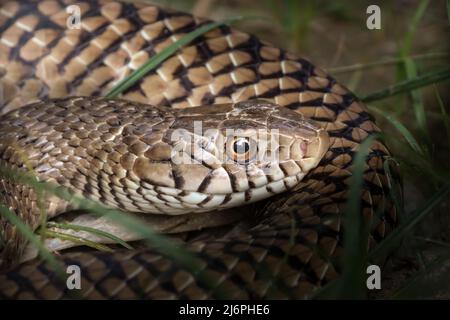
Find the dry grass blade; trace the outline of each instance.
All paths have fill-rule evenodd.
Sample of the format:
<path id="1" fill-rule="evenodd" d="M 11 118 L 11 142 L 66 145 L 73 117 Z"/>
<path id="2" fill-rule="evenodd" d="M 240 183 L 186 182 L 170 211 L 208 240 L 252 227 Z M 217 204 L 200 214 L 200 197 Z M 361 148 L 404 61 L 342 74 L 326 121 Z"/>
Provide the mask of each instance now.
<path id="1" fill-rule="evenodd" d="M 41 232 L 40 233 L 40 234 L 45 233 L 46 237 L 57 238 L 63 240 L 71 241 L 71 242 L 93 248 L 94 249 L 105 252 L 113 252 L 114 250 L 105 245 L 88 240 L 81 237 L 74 236 L 66 233 L 58 232 L 47 229 L 45 231 Z"/>
<path id="2" fill-rule="evenodd" d="M 101 237 L 109 239 L 119 244 L 128 249 L 133 249 L 133 247 L 131 246 L 123 240 L 116 236 L 110 233 L 100 230 L 97 229 L 84 226 L 77 225 L 65 223 L 60 223 L 50 222 L 46 225 L 49 227 L 52 227 L 60 229 L 65 229 L 77 231 L 84 231 L 98 236 Z"/>

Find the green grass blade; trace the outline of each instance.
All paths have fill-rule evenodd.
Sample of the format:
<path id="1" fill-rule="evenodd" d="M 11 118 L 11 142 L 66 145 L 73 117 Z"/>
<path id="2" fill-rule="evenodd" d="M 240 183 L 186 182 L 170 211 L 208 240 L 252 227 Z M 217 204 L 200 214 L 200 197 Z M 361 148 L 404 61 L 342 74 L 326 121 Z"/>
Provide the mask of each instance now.
<path id="1" fill-rule="evenodd" d="M 430 0 L 422 0 L 417 8 L 417 9 L 413 17 L 413 20 L 411 21 L 409 30 L 405 38 L 401 51 L 401 56 L 404 58 L 408 55 L 411 50 L 412 45 L 415 33 L 420 22 L 430 2 Z"/>
<path id="2" fill-rule="evenodd" d="M 410 94 L 412 101 L 412 105 L 418 126 L 420 131 L 422 135 L 426 141 L 430 141 L 429 134 L 427 128 L 427 123 L 425 113 L 425 109 L 423 103 L 422 95 L 420 90 L 411 90 Z M 417 78 L 417 70 L 415 62 L 411 59 L 405 58 L 404 63 L 407 79 L 409 80 Z"/>
<path id="3" fill-rule="evenodd" d="M 48 229 L 47 229 L 41 233 L 45 232 L 47 237 L 54 238 L 58 238 L 62 240 L 65 240 L 70 241 L 74 243 L 87 246 L 95 249 L 100 251 L 109 252 L 113 252 L 114 250 L 105 245 L 85 239 L 84 238 L 60 232 L 53 231 Z"/>
<path id="4" fill-rule="evenodd" d="M 393 202 L 398 213 L 403 213 L 403 206 L 402 199 L 403 201 L 402 187 L 400 181 L 394 178 L 391 171 L 390 164 L 392 161 L 395 165 L 399 165 L 397 161 L 392 157 L 387 157 L 383 163 L 383 167 L 390 186 L 389 191 L 389 197 Z M 400 214 L 400 217 L 403 217 L 403 214 Z"/>
<path id="5" fill-rule="evenodd" d="M 46 228 L 47 220 L 47 212 L 45 206 L 43 202 L 43 198 L 45 197 L 45 190 L 35 190 L 37 199 L 36 203 L 39 210 L 39 224 L 41 229 L 43 230 Z M 29 174 L 33 176 L 33 177 L 37 177 L 37 176 L 24 150 L 15 144 L 14 148 L 23 162 L 25 167 Z M 45 240 L 45 235 L 41 235 L 41 241 L 44 242 Z M 35 178 L 37 182 L 39 179 Z"/>
<path id="6" fill-rule="evenodd" d="M 0 214 L 7 220 L 17 228 L 18 232 L 20 232 L 26 240 L 36 247 L 41 257 L 54 269 L 60 279 L 65 279 L 65 275 L 64 270 L 61 263 L 56 260 L 52 253 L 45 246 L 40 240 L 34 233 L 32 229 L 23 222 L 18 216 L 3 205 L 0 204 Z"/>
<path id="7" fill-rule="evenodd" d="M 393 248 L 398 245 L 402 238 L 409 232 L 421 221 L 439 204 L 450 194 L 450 185 L 447 184 L 440 189 L 420 208 L 416 210 L 406 217 L 402 224 L 395 230 L 390 234 L 378 245 L 370 252 L 369 257 L 371 259 L 376 259 L 383 256 L 387 253 Z"/>
<path id="8" fill-rule="evenodd" d="M 445 80 L 450 78 L 450 69 L 445 69 L 435 72 L 431 72 L 415 78 L 410 80 L 404 81 L 394 85 L 390 86 L 385 89 L 379 91 L 365 96 L 360 99 L 366 103 L 379 100 L 406 92 Z"/>
<path id="9" fill-rule="evenodd" d="M 447 58 L 450 56 L 450 52 L 434 52 L 436 53 L 431 53 L 415 55 L 407 56 L 407 57 L 392 58 L 374 62 L 368 63 L 361 63 L 345 66 L 330 68 L 327 69 L 328 72 L 334 74 L 347 73 L 357 71 L 372 69 L 378 67 L 380 67 L 392 65 L 396 65 L 404 61 L 405 58 L 413 60 L 433 60 L 441 58 Z"/>
<path id="10" fill-rule="evenodd" d="M 444 248 L 450 249 L 450 243 L 445 242 L 428 238 L 417 236 L 414 238 L 425 242 L 436 244 L 439 246 L 446 247 Z"/>
<path id="11" fill-rule="evenodd" d="M 412 149 L 413 150 L 419 154 L 423 155 L 425 154 L 424 152 L 417 141 L 414 137 L 412 133 L 399 121 L 393 116 L 387 113 L 383 112 L 377 108 L 375 107 L 369 106 L 369 109 L 374 112 L 382 116 L 390 122 L 402 135 L 408 143 L 409 145 Z"/>
<path id="12" fill-rule="evenodd" d="M 417 70 L 415 61 L 407 57 L 411 51 L 414 37 L 418 28 L 420 22 L 429 4 L 430 0 L 421 0 L 415 12 L 412 20 L 409 25 L 409 29 L 404 39 L 402 48 L 401 49 L 399 55 L 403 60 L 401 65 L 399 65 L 398 72 L 398 80 L 411 80 L 417 78 Z M 426 142 L 427 140 L 426 146 L 430 145 L 429 141 L 430 141 L 426 123 L 425 110 L 423 104 L 421 91 L 417 90 L 412 90 L 407 94 L 411 97 L 412 106 L 419 129 L 420 135 Z"/>
<path id="13" fill-rule="evenodd" d="M 358 152 L 354 155 L 352 167 L 352 174 L 349 193 L 345 208 L 344 223 L 344 247 L 342 259 L 342 264 L 344 267 L 342 275 L 340 279 L 340 284 L 337 288 L 337 296 L 341 298 L 364 298 L 366 294 L 365 279 L 365 271 L 367 260 L 367 241 L 369 232 L 368 223 L 361 213 L 361 195 L 367 156 L 372 144 L 377 137 L 375 134 L 367 138 L 360 146 Z"/>
<path id="14" fill-rule="evenodd" d="M 71 230 L 78 231 L 83 231 L 102 237 L 113 240 L 114 241 L 119 244 L 128 249 L 133 249 L 133 247 L 131 246 L 123 240 L 116 236 L 110 233 L 97 229 L 85 226 L 75 225 L 76 224 L 61 223 L 49 222 L 47 227 L 55 227 L 55 228 Z"/>
<path id="15" fill-rule="evenodd" d="M 450 149 L 450 119 L 449 119 L 443 102 L 435 85 L 435 93 L 436 99 L 440 108 L 444 124 L 446 129 L 447 137 L 447 142 Z"/>
<path id="16" fill-rule="evenodd" d="M 116 85 L 106 96 L 108 98 L 114 98 L 116 97 L 132 86 L 141 79 L 148 73 L 160 65 L 164 61 L 174 54 L 178 50 L 202 35 L 210 31 L 227 23 L 230 23 L 242 19 L 242 17 L 235 17 L 222 22 L 215 22 L 207 24 L 196 29 L 162 50 L 137 69 L 127 77 Z"/>
<path id="17" fill-rule="evenodd" d="M 450 28 L 450 0 L 447 0 L 447 13 L 449 26 Z"/>
<path id="18" fill-rule="evenodd" d="M 365 298 L 366 294 L 365 279 L 365 270 L 367 262 L 367 242 L 369 231 L 369 226 L 361 213 L 361 194 L 366 158 L 369 152 L 369 148 L 378 136 L 372 135 L 367 138 L 360 146 L 358 151 L 353 158 L 352 171 L 352 175 L 349 193 L 345 209 L 344 222 L 344 248 L 341 263 L 344 268 L 341 277 L 331 282 L 325 286 L 314 291 L 311 299 L 333 299 L 338 298 L 343 299 Z"/>
<path id="19" fill-rule="evenodd" d="M 2 233 L 0 233 L 0 250 L 1 252 L 3 248 L 6 244 L 6 242 L 2 239 L 4 238 Z"/>

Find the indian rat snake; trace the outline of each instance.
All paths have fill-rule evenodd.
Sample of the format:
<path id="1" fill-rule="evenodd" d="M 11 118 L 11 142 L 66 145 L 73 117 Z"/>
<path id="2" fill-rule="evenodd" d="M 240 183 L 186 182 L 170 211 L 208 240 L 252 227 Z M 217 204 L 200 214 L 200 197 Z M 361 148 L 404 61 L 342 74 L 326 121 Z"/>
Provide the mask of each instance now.
<path id="1" fill-rule="evenodd" d="M 3 167 L 25 171 L 30 167 L 40 180 L 56 183 L 82 196 L 147 219 L 163 232 L 189 234 L 183 239 L 186 248 L 200 259 L 200 270 L 212 281 L 208 287 L 191 272 L 154 248 L 118 249 L 112 253 L 77 249 L 62 252 L 57 258 L 67 265 L 79 265 L 82 271 L 82 289 L 78 295 L 85 298 L 214 298 L 212 287 L 223 289 L 230 298 L 256 298 L 287 297 L 305 298 L 338 276 L 342 269 L 332 261 L 342 253 L 342 223 L 352 175 L 352 160 L 360 145 L 368 136 L 379 131 L 364 105 L 350 92 L 322 70 L 305 59 L 277 48 L 255 37 L 226 26 L 212 30 L 178 51 L 123 94 L 120 99 L 101 98 L 119 81 L 161 50 L 207 21 L 190 15 L 150 5 L 103 0 L 85 1 L 58 0 L 30 1 L 8 1 L 0 6 L 0 84 L 3 95 L 0 107 L 0 160 Z M 388 151 L 382 142 L 374 141 L 371 146 L 364 170 L 364 181 L 361 192 L 361 214 L 371 225 L 367 248 L 381 241 L 397 225 L 396 209 L 388 196 L 390 184 L 383 167 Z M 34 259 L 8 269 L 0 275 L 0 297 L 57 299 L 69 296 L 68 290 L 44 261 Z M 39 224 L 38 198 L 34 189 L 3 176 L 0 185 L 0 201 L 35 230 Z M 3 261 L 17 262 L 23 254 L 25 242 L 14 226 L 2 217 Z M 252 162 L 253 135 L 259 128 L 264 133 L 257 138 L 269 143 L 274 136 L 278 140 L 276 161 Z M 44 204 L 49 218 L 56 218 L 64 212 L 78 209 L 69 202 L 48 195 Z M 76 4 L 81 12 L 80 28 L 68 28 L 66 7 Z M 181 145 L 190 150 L 194 143 L 197 151 L 187 152 L 190 164 L 174 163 L 173 150 Z M 102 220 L 105 225 L 133 240 L 138 239 Z M 230 138 L 222 134 L 227 128 L 239 131 Z M 194 132 L 195 121 L 202 122 L 201 135 Z M 173 139 L 173 132 L 181 129 L 187 136 Z M 79 220 L 91 226 L 99 220 Z M 252 221 L 242 226 L 239 219 Z M 226 161 L 217 161 L 220 153 Z"/>

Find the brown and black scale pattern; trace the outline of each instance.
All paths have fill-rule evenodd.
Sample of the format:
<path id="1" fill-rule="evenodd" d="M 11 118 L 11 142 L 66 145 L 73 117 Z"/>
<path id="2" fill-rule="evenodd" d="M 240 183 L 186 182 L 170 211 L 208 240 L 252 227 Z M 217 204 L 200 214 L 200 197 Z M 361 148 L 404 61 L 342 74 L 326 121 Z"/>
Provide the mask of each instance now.
<path id="1" fill-rule="evenodd" d="M 316 246 L 334 258 L 342 253 L 342 217 L 351 175 L 351 160 L 360 143 L 370 134 L 379 131 L 366 109 L 355 97 L 331 77 L 305 59 L 286 52 L 256 38 L 227 27 L 221 27 L 200 38 L 167 61 L 124 94 L 123 98 L 158 105 L 165 105 L 177 108 L 257 98 L 269 98 L 320 122 L 327 130 L 332 139 L 331 147 L 319 166 L 308 175 L 295 191 L 273 199 L 265 207 L 265 218 L 244 234 L 217 239 L 197 240 L 186 245 L 199 254 L 205 271 L 231 298 L 309 297 L 314 290 L 338 276 L 340 269 L 318 255 L 312 248 Z M 63 47 L 61 43 L 70 36 L 65 26 L 65 7 L 73 1 L 14 1 L 3 4 L 0 14 L 0 83 L 4 91 L 3 113 L 35 100 L 73 95 L 103 95 L 119 79 L 170 43 L 173 35 L 179 36 L 206 22 L 185 14 L 148 6 L 105 1 L 77 1 L 83 8 L 83 28 L 70 44 Z M 154 250 L 146 248 L 133 251 L 118 251 L 112 254 L 93 252 L 74 252 L 65 254 L 60 258 L 67 264 L 79 264 L 83 271 L 83 298 L 209 298 L 214 296 L 209 286 L 197 281 L 191 274 Z M 380 220 L 371 230 L 370 246 L 381 241 L 397 224 L 396 210 L 388 197 L 390 185 L 383 169 L 384 158 L 390 154 L 381 142 L 375 142 L 368 156 L 362 195 L 362 214 L 371 222 L 380 205 L 384 206 Z M 5 298 L 61 298 L 69 294 L 43 262 L 34 261 L 0 276 L 0 297 Z M 118 36 L 104 41 L 104 48 L 87 53 L 95 40 L 100 38 L 115 22 Z M 33 45 L 29 44 L 43 28 L 51 29 L 40 50 L 30 54 Z M 267 274 L 274 276 L 282 285 L 268 287 Z M 147 39 L 139 39 L 141 32 L 147 33 Z M 292 246 L 289 241 L 292 236 L 295 240 Z M 46 74 L 41 71 L 47 65 Z M 292 232 L 292 220 L 296 226 Z"/>

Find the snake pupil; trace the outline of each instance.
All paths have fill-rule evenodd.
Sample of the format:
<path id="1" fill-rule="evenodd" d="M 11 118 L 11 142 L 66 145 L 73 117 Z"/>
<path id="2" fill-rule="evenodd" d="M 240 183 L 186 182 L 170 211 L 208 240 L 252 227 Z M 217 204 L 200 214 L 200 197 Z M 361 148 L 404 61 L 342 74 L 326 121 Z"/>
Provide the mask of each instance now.
<path id="1" fill-rule="evenodd" d="M 236 140 L 233 146 L 233 149 L 235 153 L 240 154 L 244 154 L 248 152 L 250 148 L 248 141 L 245 139 L 239 139 L 237 140 Z"/>

